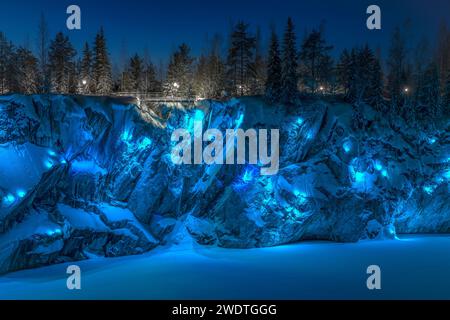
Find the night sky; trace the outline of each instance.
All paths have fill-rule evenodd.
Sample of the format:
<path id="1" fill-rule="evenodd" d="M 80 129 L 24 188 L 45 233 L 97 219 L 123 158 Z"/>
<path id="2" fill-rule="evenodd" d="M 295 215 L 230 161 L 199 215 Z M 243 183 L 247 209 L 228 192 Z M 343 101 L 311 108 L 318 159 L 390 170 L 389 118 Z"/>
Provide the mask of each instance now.
<path id="1" fill-rule="evenodd" d="M 46 16 L 52 38 L 57 31 L 62 31 L 69 35 L 78 50 L 85 40 L 92 41 L 100 26 L 104 26 L 108 41 L 109 50 L 116 62 L 125 42 L 129 55 L 135 52 L 142 53 L 146 46 L 154 62 L 166 58 L 178 44 L 184 41 L 192 47 L 195 55 L 202 51 L 205 36 L 219 32 L 227 36 L 231 23 L 243 19 L 251 24 L 253 28 L 258 25 L 267 36 L 271 24 L 275 25 L 280 33 L 284 28 L 287 16 L 293 17 L 300 39 L 306 30 L 319 26 L 322 21 L 326 21 L 326 36 L 329 42 L 335 46 L 335 54 L 346 47 L 350 47 L 368 42 L 374 47 L 381 47 L 385 54 L 392 30 L 397 25 L 403 25 L 406 20 L 410 19 L 408 34 L 410 38 L 417 38 L 427 34 L 433 41 L 439 24 L 443 19 L 450 23 L 450 0 L 378 0 L 374 1 L 360 0 L 225 0 L 165 0 L 159 1 L 129 0 L 125 1 L 53 0 L 22 0 L 2 1 L 0 15 L 0 28 L 15 44 L 35 44 L 37 25 L 42 11 Z M 381 31 L 370 31 L 366 29 L 366 9 L 371 3 L 381 6 L 383 18 Z M 66 27 L 66 7 L 71 4 L 78 4 L 82 9 L 82 31 L 69 31 Z"/>

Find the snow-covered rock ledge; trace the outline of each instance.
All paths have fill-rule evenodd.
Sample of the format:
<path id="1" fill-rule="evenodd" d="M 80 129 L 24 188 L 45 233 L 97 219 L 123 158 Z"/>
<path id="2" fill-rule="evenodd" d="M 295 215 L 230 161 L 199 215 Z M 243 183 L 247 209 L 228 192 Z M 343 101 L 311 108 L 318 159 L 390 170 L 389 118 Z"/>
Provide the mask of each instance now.
<path id="1" fill-rule="evenodd" d="M 340 102 L 305 101 L 292 113 L 279 106 L 267 105 L 258 98 L 233 99 L 227 102 L 202 101 L 193 105 L 137 106 L 131 101 L 109 98 L 73 96 L 32 96 L 12 95 L 0 97 L 0 273 L 68 261 L 104 256 L 109 257 L 142 253 L 162 244 L 171 244 L 191 235 L 199 244 L 244 248 L 270 246 L 315 239 L 349 242 L 365 239 L 395 238 L 396 233 L 448 233 L 450 229 L 450 134 L 449 119 L 445 119 L 432 131 L 424 132 L 410 127 L 400 119 L 389 119 L 366 106 L 360 108 L 364 117 L 354 118 L 351 106 Z M 259 176 L 259 170 L 251 165 L 219 166 L 194 165 L 174 166 L 170 160 L 171 145 L 170 136 L 175 128 L 191 128 L 193 119 L 204 119 L 204 127 L 223 129 L 239 126 L 243 128 L 277 128 L 281 130 L 280 153 L 280 172 L 274 176 Z"/>

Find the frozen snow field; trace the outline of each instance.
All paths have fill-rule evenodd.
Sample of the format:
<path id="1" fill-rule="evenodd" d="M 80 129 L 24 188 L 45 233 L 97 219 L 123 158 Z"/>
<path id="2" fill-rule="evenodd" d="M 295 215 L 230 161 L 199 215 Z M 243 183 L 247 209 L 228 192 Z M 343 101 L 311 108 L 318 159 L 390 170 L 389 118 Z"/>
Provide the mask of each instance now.
<path id="1" fill-rule="evenodd" d="M 354 244 L 342 244 L 323 242 L 310 242 L 278 247 L 244 250 L 203 247 L 191 243 L 169 248 L 159 248 L 145 255 L 110 259 L 100 258 L 77 262 L 82 271 L 82 290 L 72 292 L 66 288 L 66 269 L 70 264 L 55 265 L 39 269 L 22 271 L 0 276 L 0 299 L 7 299 L 395 299 L 450 299 L 450 235 L 426 236 L 407 236 L 393 241 L 364 241 Z M 366 286 L 366 268 L 373 263 L 381 267 L 381 290 L 369 291 Z"/>

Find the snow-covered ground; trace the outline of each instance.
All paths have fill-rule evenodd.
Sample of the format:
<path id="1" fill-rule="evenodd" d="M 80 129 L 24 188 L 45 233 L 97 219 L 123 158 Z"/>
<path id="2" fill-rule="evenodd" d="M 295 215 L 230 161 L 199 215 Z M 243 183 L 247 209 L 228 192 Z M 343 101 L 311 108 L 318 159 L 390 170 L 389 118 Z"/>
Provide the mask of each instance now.
<path id="1" fill-rule="evenodd" d="M 203 247 L 191 243 L 169 248 L 159 248 L 145 255 L 109 259 L 101 258 L 78 262 L 82 272 L 82 290 L 70 292 L 66 287 L 66 269 L 69 264 L 61 264 L 39 269 L 17 272 L 0 277 L 0 299 L 196 299 L 389 299 L 393 298 L 408 299 L 450 299 L 450 235 L 437 236 L 404 236 L 394 241 L 363 241 L 356 244 L 342 244 L 323 242 L 311 242 L 279 247 L 244 250 Z M 369 291 L 366 286 L 366 267 L 374 264 L 380 265 L 382 274 L 381 281 L 382 291 Z"/>

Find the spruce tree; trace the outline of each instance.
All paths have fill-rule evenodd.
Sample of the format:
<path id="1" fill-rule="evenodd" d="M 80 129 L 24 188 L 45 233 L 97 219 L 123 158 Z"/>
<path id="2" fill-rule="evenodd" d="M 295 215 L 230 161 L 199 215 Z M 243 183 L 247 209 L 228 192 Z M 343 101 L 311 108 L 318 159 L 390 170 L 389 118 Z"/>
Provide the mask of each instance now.
<path id="1" fill-rule="evenodd" d="M 304 85 L 310 92 L 315 93 L 320 86 L 324 86 L 329 82 L 332 68 L 333 65 L 331 57 L 329 53 L 333 47 L 326 44 L 326 43 L 321 30 L 313 30 L 304 40 L 302 44 L 300 53 L 301 69 L 301 78 Z"/>
<path id="2" fill-rule="evenodd" d="M 94 54 L 94 60 L 93 71 L 95 87 L 95 93 L 105 95 L 111 93 L 113 85 L 111 66 L 107 49 L 106 41 L 104 33 L 103 28 L 101 28 L 95 39 Z"/>
<path id="3" fill-rule="evenodd" d="M 78 89 L 79 93 L 88 94 L 95 90 L 93 86 L 92 63 L 92 53 L 89 47 L 88 43 L 85 43 L 82 60 L 81 62 Z"/>
<path id="4" fill-rule="evenodd" d="M 74 58 L 76 54 L 75 50 L 70 42 L 68 37 L 63 34 L 64 33 L 59 32 L 50 44 L 49 51 L 49 67 L 51 83 L 51 91 L 57 93 L 72 93 L 75 91 L 73 85 L 75 74 L 75 65 Z"/>
<path id="5" fill-rule="evenodd" d="M 391 107 L 394 112 L 398 114 L 402 114 L 403 96 L 403 88 L 405 79 L 406 67 L 406 50 L 404 40 L 402 36 L 399 28 L 396 29 L 392 37 L 390 50 L 389 51 L 389 55 L 387 63 L 388 67 L 387 84 L 387 89 L 391 103 Z"/>
<path id="6" fill-rule="evenodd" d="M 171 57 L 168 68 L 167 77 L 165 84 L 163 89 L 165 94 L 169 96 L 174 96 L 189 97 L 194 94 L 193 89 L 193 73 L 192 66 L 194 59 L 190 55 L 190 49 L 188 45 L 182 43 L 178 49 Z"/>
<path id="7" fill-rule="evenodd" d="M 8 40 L 3 32 L 0 32 L 0 95 L 8 92 L 12 90 L 11 75 L 13 70 L 14 64 L 12 63 L 14 50 L 12 43 Z"/>
<path id="8" fill-rule="evenodd" d="M 252 79 L 254 79 L 255 75 L 253 59 L 255 46 L 255 38 L 248 35 L 248 25 L 242 21 L 237 23 L 231 35 L 231 45 L 229 49 L 227 61 L 227 80 L 230 93 L 234 95 L 239 95 L 241 96 L 249 93 Z"/>
<path id="9" fill-rule="evenodd" d="M 348 99 L 348 94 L 349 96 L 351 78 L 352 74 L 351 70 L 352 66 L 352 56 L 348 50 L 344 49 L 343 53 L 341 55 L 338 63 L 336 67 L 338 86 L 339 84 L 339 90 L 343 93 L 344 97 Z"/>
<path id="10" fill-rule="evenodd" d="M 252 78 L 252 83 L 250 91 L 250 95 L 260 95 L 264 94 L 265 84 L 267 76 L 266 71 L 266 62 L 264 58 L 264 55 L 262 51 L 262 47 L 261 32 L 258 27 L 255 39 L 255 52 L 253 64 L 252 64 L 254 72 L 254 76 Z"/>
<path id="11" fill-rule="evenodd" d="M 38 60 L 34 56 L 29 50 L 23 48 L 19 48 L 16 53 L 17 73 L 16 74 L 18 87 L 18 91 L 25 94 L 34 94 L 38 92 Z"/>
<path id="12" fill-rule="evenodd" d="M 416 101 L 416 119 L 423 123 L 431 122 L 435 119 L 441 114 L 440 103 L 440 82 L 437 63 L 431 62 L 427 67 L 417 88 Z"/>
<path id="13" fill-rule="evenodd" d="M 445 83 L 445 87 L 443 100 L 442 105 L 443 110 L 443 115 L 448 118 L 449 116 L 450 118 L 450 70 L 448 71 L 447 72 L 447 78 Z"/>
<path id="14" fill-rule="evenodd" d="M 281 101 L 282 91 L 282 67 L 280 55 L 279 44 L 278 38 L 275 31 L 273 29 L 271 37 L 269 53 L 268 57 L 267 72 L 267 78 L 265 90 L 265 95 L 268 100 L 275 103 Z"/>
<path id="15" fill-rule="evenodd" d="M 295 104 L 297 100 L 298 94 L 298 76 L 297 71 L 298 65 L 297 61 L 296 38 L 294 25 L 292 19 L 288 18 L 286 30 L 284 35 L 283 44 L 282 79 L 282 101 L 287 105 L 291 106 Z"/>

